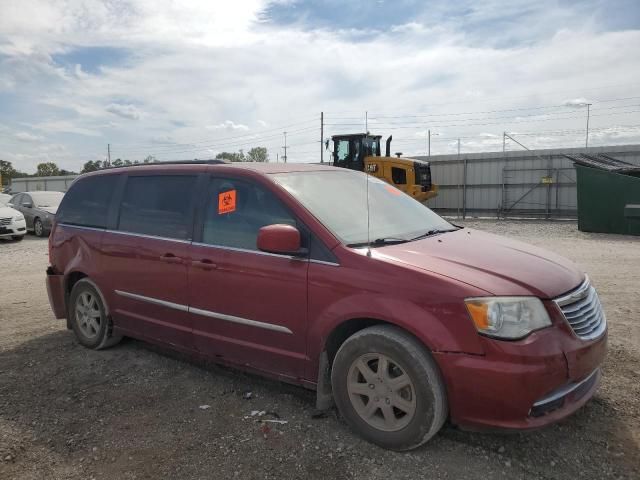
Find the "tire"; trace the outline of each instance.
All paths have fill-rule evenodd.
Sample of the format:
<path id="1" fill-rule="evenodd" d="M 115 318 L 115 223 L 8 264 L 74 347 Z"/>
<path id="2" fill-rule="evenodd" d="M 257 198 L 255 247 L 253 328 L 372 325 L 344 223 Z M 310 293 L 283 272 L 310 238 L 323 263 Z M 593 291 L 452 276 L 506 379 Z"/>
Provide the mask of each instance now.
<path id="1" fill-rule="evenodd" d="M 331 380 L 335 402 L 342 416 L 353 430 L 367 440 L 384 448 L 401 451 L 415 448 L 426 442 L 438 432 L 447 418 L 448 410 L 445 385 L 438 367 L 425 346 L 411 335 L 396 327 L 384 325 L 365 328 L 351 336 L 341 345 L 333 361 Z M 385 369 L 382 373 L 379 369 L 380 365 Z"/>
<path id="2" fill-rule="evenodd" d="M 13 236 L 12 239 L 17 242 L 23 240 L 24 236 L 25 235 L 19 235 L 17 236 Z"/>
<path id="3" fill-rule="evenodd" d="M 73 330 L 80 344 L 88 348 L 97 350 L 110 347 L 118 343 L 123 338 L 112 334 L 112 322 L 107 313 L 101 296 L 92 282 L 86 279 L 80 279 L 73 287 L 68 304 L 68 316 Z"/>
<path id="4" fill-rule="evenodd" d="M 35 236 L 40 237 L 46 236 L 45 235 L 45 231 L 44 226 L 40 218 L 36 218 L 34 221 L 34 232 Z"/>

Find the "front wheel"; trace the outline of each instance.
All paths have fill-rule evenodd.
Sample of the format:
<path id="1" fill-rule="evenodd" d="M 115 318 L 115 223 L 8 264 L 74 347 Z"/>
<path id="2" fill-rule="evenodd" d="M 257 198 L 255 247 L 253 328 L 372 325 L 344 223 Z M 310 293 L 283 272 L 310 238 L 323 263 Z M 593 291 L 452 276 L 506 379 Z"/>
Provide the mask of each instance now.
<path id="1" fill-rule="evenodd" d="M 439 431 L 447 417 L 448 411 L 445 387 L 439 369 L 424 345 L 407 333 L 393 326 L 383 325 L 367 328 L 356 333 L 345 341 L 337 352 L 333 363 L 331 376 L 334 398 L 340 412 L 350 426 L 364 438 L 382 447 L 399 451 L 412 449 L 426 442 Z"/>

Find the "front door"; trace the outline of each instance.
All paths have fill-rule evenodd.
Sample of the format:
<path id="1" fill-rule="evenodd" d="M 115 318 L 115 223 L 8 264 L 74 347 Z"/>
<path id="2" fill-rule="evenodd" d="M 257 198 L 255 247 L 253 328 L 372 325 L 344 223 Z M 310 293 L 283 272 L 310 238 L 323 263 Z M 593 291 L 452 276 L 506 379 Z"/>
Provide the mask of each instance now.
<path id="1" fill-rule="evenodd" d="M 262 226 L 279 223 L 296 225 L 296 220 L 279 199 L 268 188 L 249 181 L 229 178 L 212 178 L 208 186 L 196 233 L 197 242 L 191 245 L 189 276 L 189 306 L 192 318 L 195 345 L 202 353 L 265 371 L 295 378 L 303 376 L 306 357 L 307 283 L 308 260 L 262 252 L 256 248 L 257 232 Z"/>
<path id="2" fill-rule="evenodd" d="M 129 175 L 126 180 L 116 227 L 105 232 L 102 243 L 102 268 L 108 287 L 109 302 L 115 325 L 124 333 L 149 339 L 187 350 L 193 347 L 190 317 L 188 311 L 187 273 L 189 248 L 193 223 L 193 210 L 197 175 Z"/>

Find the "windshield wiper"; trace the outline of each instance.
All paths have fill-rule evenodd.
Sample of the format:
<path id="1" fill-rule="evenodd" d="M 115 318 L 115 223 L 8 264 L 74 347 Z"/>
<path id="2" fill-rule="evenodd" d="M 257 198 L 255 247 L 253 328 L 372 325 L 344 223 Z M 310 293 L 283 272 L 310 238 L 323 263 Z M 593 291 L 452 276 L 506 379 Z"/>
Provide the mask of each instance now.
<path id="1" fill-rule="evenodd" d="M 422 234 L 410 239 L 410 241 L 414 241 L 417 240 L 431 236 L 438 234 L 455 231 L 458 229 L 432 229 Z"/>
<path id="2" fill-rule="evenodd" d="M 382 238 L 378 238 L 370 242 L 362 242 L 347 244 L 346 246 L 351 248 L 355 248 L 369 246 L 380 246 L 397 244 L 409 242 L 410 240 L 402 238 L 394 237 L 384 237 Z"/>

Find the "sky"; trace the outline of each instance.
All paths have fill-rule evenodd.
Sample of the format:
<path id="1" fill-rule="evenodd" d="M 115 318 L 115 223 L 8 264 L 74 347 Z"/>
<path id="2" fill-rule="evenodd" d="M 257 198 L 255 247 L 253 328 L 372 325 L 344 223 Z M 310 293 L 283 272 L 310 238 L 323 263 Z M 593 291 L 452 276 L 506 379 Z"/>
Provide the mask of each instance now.
<path id="1" fill-rule="evenodd" d="M 505 131 L 530 148 L 580 147 L 585 145 L 587 109 L 589 103 L 590 146 L 640 143 L 640 3 L 636 0 L 507 1 L 437 0 L 233 0 L 0 0 L 0 159 L 10 160 L 17 169 L 33 173 L 38 163 L 51 161 L 68 170 L 79 170 L 87 160 L 104 160 L 109 143 L 112 159 L 141 160 L 150 155 L 160 160 L 212 158 L 219 152 L 266 146 L 271 161 L 282 160 L 286 135 L 289 162 L 319 162 L 323 141 L 334 134 L 364 132 L 393 137 L 392 151 L 408 155 L 425 155 L 430 130 L 432 154 L 456 153 L 459 137 L 461 153 L 502 150 Z M 324 112 L 324 135 L 320 130 L 320 112 Z M 507 141 L 506 149 L 521 149 L 513 142 Z"/>

